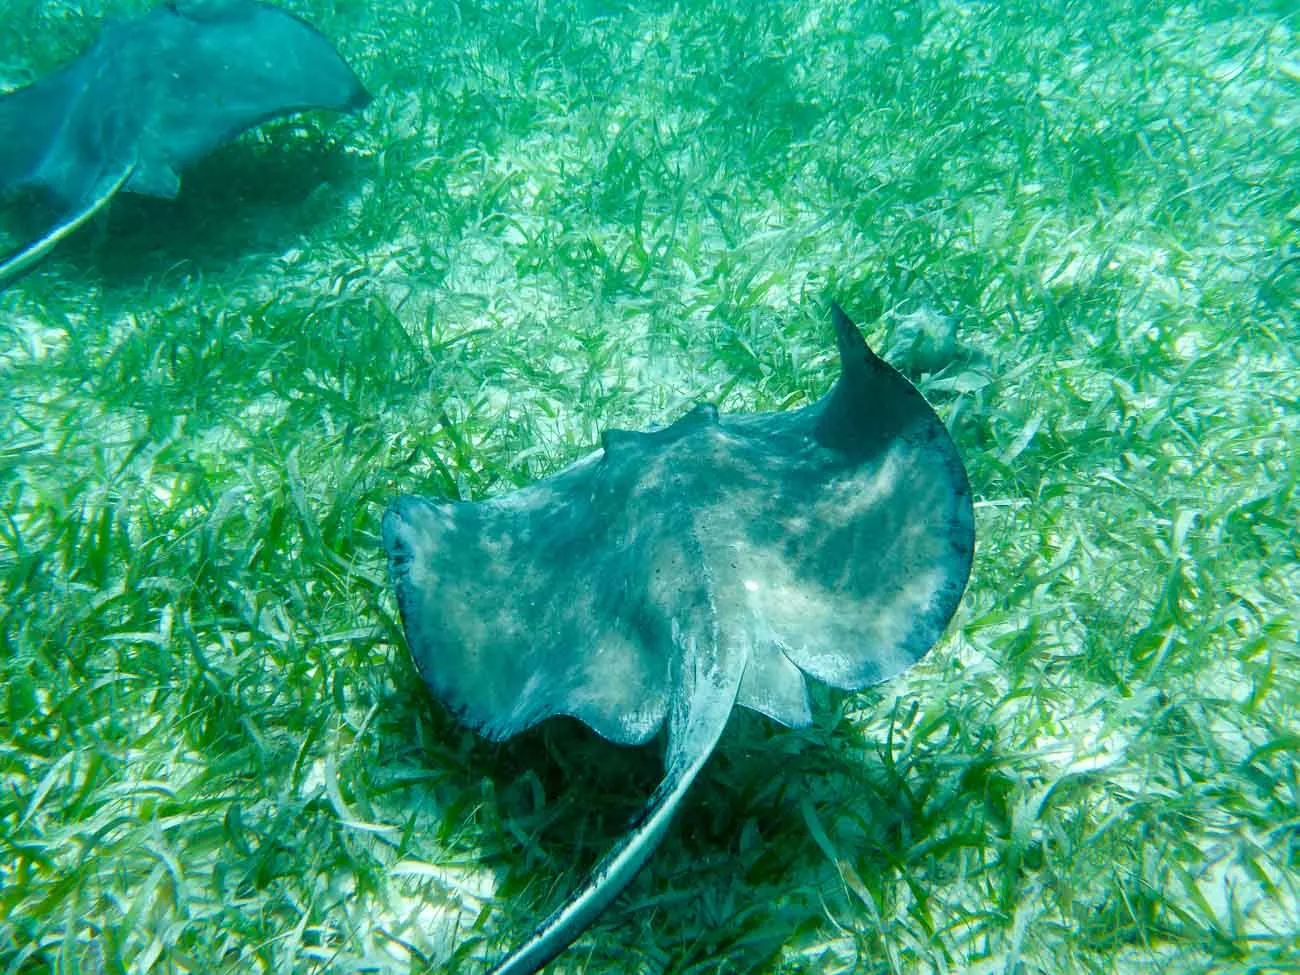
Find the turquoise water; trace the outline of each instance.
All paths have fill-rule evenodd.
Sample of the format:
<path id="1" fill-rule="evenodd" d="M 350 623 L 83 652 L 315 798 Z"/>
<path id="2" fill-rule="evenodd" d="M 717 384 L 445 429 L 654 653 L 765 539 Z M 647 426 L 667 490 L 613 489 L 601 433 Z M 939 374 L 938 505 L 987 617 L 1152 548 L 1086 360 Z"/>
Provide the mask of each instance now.
<path id="1" fill-rule="evenodd" d="M 336 46 L 376 98 L 360 115 L 311 114 L 265 124 L 186 169 L 175 201 L 125 194 L 0 295 L 0 839 L 0 967 L 7 971 L 478 971 L 525 937 L 623 831 L 661 775 L 658 748 L 616 748 L 561 720 L 504 745 L 486 744 L 430 701 L 407 653 L 378 538 L 382 511 L 405 492 L 478 501 L 536 481 L 597 447 L 602 430 L 662 427 L 705 400 L 729 413 L 806 407 L 837 375 L 823 303 L 834 298 L 935 403 L 966 463 L 976 500 L 976 565 L 961 608 L 931 655 L 900 679 L 856 695 L 820 697 L 807 730 L 738 714 L 655 859 L 554 970 L 651 972 L 1294 971 L 1297 955 L 1296 739 L 1297 149 L 1300 45 L 1288 6 L 919 3 L 900 13 L 862 3 L 642 4 L 294 4 Z M 139 15 L 148 6 L 3 3 L 0 87 L 18 88 L 79 54 L 109 15 Z M 42 218 L 20 199 L 0 212 L 4 247 L 18 245 Z"/>

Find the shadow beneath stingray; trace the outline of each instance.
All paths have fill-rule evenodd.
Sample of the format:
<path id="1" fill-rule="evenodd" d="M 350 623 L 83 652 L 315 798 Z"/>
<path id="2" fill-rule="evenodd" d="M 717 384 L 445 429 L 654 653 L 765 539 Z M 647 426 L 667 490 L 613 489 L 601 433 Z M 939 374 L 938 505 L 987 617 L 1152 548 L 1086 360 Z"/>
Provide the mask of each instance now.
<path id="1" fill-rule="evenodd" d="M 812 727 L 792 730 L 750 711 L 735 711 L 726 733 L 660 847 L 633 883 L 593 925 L 582 951 L 594 969 L 634 965 L 646 972 L 758 971 L 776 964 L 787 945 L 835 927 L 829 916 L 861 915 L 863 906 L 851 904 L 841 873 L 813 833 L 818 828 L 829 834 L 839 860 L 866 874 L 870 886 L 895 884 L 893 865 L 903 840 L 916 845 L 929 831 L 944 832 L 965 815 L 962 808 L 920 810 L 937 793 L 953 794 L 954 769 L 941 759 L 908 769 L 906 787 L 878 753 L 881 742 L 863 741 L 841 717 L 841 695 L 829 691 Z M 420 701 L 422 689 L 417 682 L 391 702 L 395 712 L 407 709 L 407 722 L 422 724 L 437 753 L 430 754 L 406 739 L 404 758 L 437 774 L 435 805 L 460 822 L 446 825 L 450 833 L 464 837 L 466 855 L 495 874 L 497 892 L 488 929 L 466 930 L 466 940 L 451 947 L 453 962 L 498 958 L 521 941 L 588 876 L 589 871 L 625 832 L 663 776 L 662 741 L 636 748 L 611 744 L 574 719 L 554 718 L 503 743 L 486 742 L 435 703 Z"/>
<path id="2" fill-rule="evenodd" d="M 311 137 L 274 138 L 274 127 L 257 140 L 244 140 L 218 149 L 183 172 L 180 192 L 174 200 L 124 193 L 113 200 L 105 213 L 78 231 L 45 261 L 70 282 L 78 277 L 100 277 L 108 287 L 129 287 L 165 274 L 219 271 L 255 253 L 280 254 L 336 218 L 342 205 L 365 178 L 362 162 L 347 151 L 347 144 L 308 127 Z M 40 199 L 28 197 L 5 205 L 5 236 L 15 245 L 46 228 L 58 212 Z M 297 135 L 305 130 L 302 123 L 286 123 Z"/>

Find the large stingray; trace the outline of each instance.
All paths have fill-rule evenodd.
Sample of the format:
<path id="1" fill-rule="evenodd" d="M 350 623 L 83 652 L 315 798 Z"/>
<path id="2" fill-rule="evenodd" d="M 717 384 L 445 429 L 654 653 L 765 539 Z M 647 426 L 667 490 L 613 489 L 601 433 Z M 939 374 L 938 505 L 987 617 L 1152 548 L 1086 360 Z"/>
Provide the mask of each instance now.
<path id="1" fill-rule="evenodd" d="M 365 107 L 370 97 L 357 77 L 318 31 L 287 12 L 250 0 L 175 0 L 137 19 L 107 24 L 95 44 L 77 60 L 30 86 L 0 96 L 0 197 L 28 190 L 43 193 L 61 214 L 52 227 L 33 242 L 0 259 L 0 287 L 22 273 L 105 206 L 119 190 L 169 199 L 179 193 L 181 169 L 245 130 L 267 120 L 314 107 L 346 111 Z"/>
<path id="2" fill-rule="evenodd" d="M 614 743 L 643 744 L 666 724 L 665 777 L 628 833 L 596 867 L 591 878 L 494 971 L 515 975 L 536 971 L 566 947 L 631 879 L 653 850 L 739 703 L 793 727 L 811 721 L 804 676 L 852 691 L 901 673 L 934 645 L 958 605 L 969 574 L 974 542 L 972 500 L 963 464 L 942 422 L 912 384 L 872 352 L 846 314 L 832 306 L 842 372 L 830 392 L 809 407 L 792 412 L 722 416 L 712 406 L 699 406 L 666 429 L 644 433 L 609 430 L 600 450 L 537 484 L 482 503 L 439 503 L 416 497 L 400 497 L 383 518 L 383 538 L 411 653 L 433 693 L 464 721 L 490 739 L 505 739 L 555 714 L 573 715 Z"/>

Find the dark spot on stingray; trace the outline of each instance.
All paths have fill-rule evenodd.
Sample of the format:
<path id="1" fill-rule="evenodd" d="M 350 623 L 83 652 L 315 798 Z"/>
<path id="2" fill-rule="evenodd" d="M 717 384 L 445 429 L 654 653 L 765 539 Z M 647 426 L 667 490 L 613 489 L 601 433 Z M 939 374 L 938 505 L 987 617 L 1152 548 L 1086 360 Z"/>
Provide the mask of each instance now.
<path id="1" fill-rule="evenodd" d="M 969 575 L 974 541 L 973 505 L 964 467 L 942 422 L 909 381 L 873 353 L 843 311 L 832 305 L 842 373 L 830 391 L 813 405 L 793 412 L 720 416 L 713 407 L 698 407 L 662 431 L 609 431 L 604 448 L 547 479 L 480 504 L 400 497 L 383 518 L 383 539 L 411 654 L 434 696 L 487 739 L 504 740 L 556 715 L 572 715 L 615 744 L 640 744 L 666 730 L 665 776 L 624 838 L 599 862 L 588 880 L 493 971 L 514 975 L 536 971 L 571 943 L 629 882 L 653 851 L 738 704 L 793 727 L 811 723 L 807 676 L 841 690 L 857 690 L 904 672 L 938 640 L 958 605 Z"/>
<path id="2" fill-rule="evenodd" d="M 181 171 L 244 131 L 268 120 L 313 108 L 355 112 L 371 100 L 362 83 L 323 36 L 296 16 L 253 0 L 174 0 L 137 19 L 108 23 L 93 46 L 78 59 L 29 86 L 0 96 L 0 197 L 16 198 L 39 193 L 59 216 L 35 241 L 0 259 L 0 287 L 26 271 L 121 192 L 172 199 L 180 191 Z"/>

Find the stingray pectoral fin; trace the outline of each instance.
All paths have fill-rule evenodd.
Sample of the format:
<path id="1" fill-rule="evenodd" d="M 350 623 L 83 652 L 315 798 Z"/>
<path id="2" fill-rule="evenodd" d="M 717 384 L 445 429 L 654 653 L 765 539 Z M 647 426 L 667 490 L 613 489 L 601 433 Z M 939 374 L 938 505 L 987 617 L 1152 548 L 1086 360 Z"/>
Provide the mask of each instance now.
<path id="1" fill-rule="evenodd" d="M 161 199 L 175 199 L 179 194 L 181 186 L 180 176 L 174 167 L 164 162 L 155 162 L 154 164 L 137 165 L 126 182 L 124 188 L 131 192 Z"/>
<path id="2" fill-rule="evenodd" d="M 56 246 L 100 212 L 132 176 L 135 167 L 133 162 L 111 172 L 83 202 L 38 239 L 0 259 L 0 289 L 6 286 L 28 271 Z"/>
<path id="3" fill-rule="evenodd" d="M 670 723 L 665 777 L 620 842 L 600 860 L 585 883 L 561 907 L 549 916 L 520 947 L 490 971 L 489 975 L 532 975 L 569 946 L 631 881 L 657 847 L 686 794 L 714 750 L 735 703 L 746 660 L 742 650 L 729 661 L 689 659 L 683 662 L 697 672 L 687 677 L 689 696 L 674 703 Z"/>

